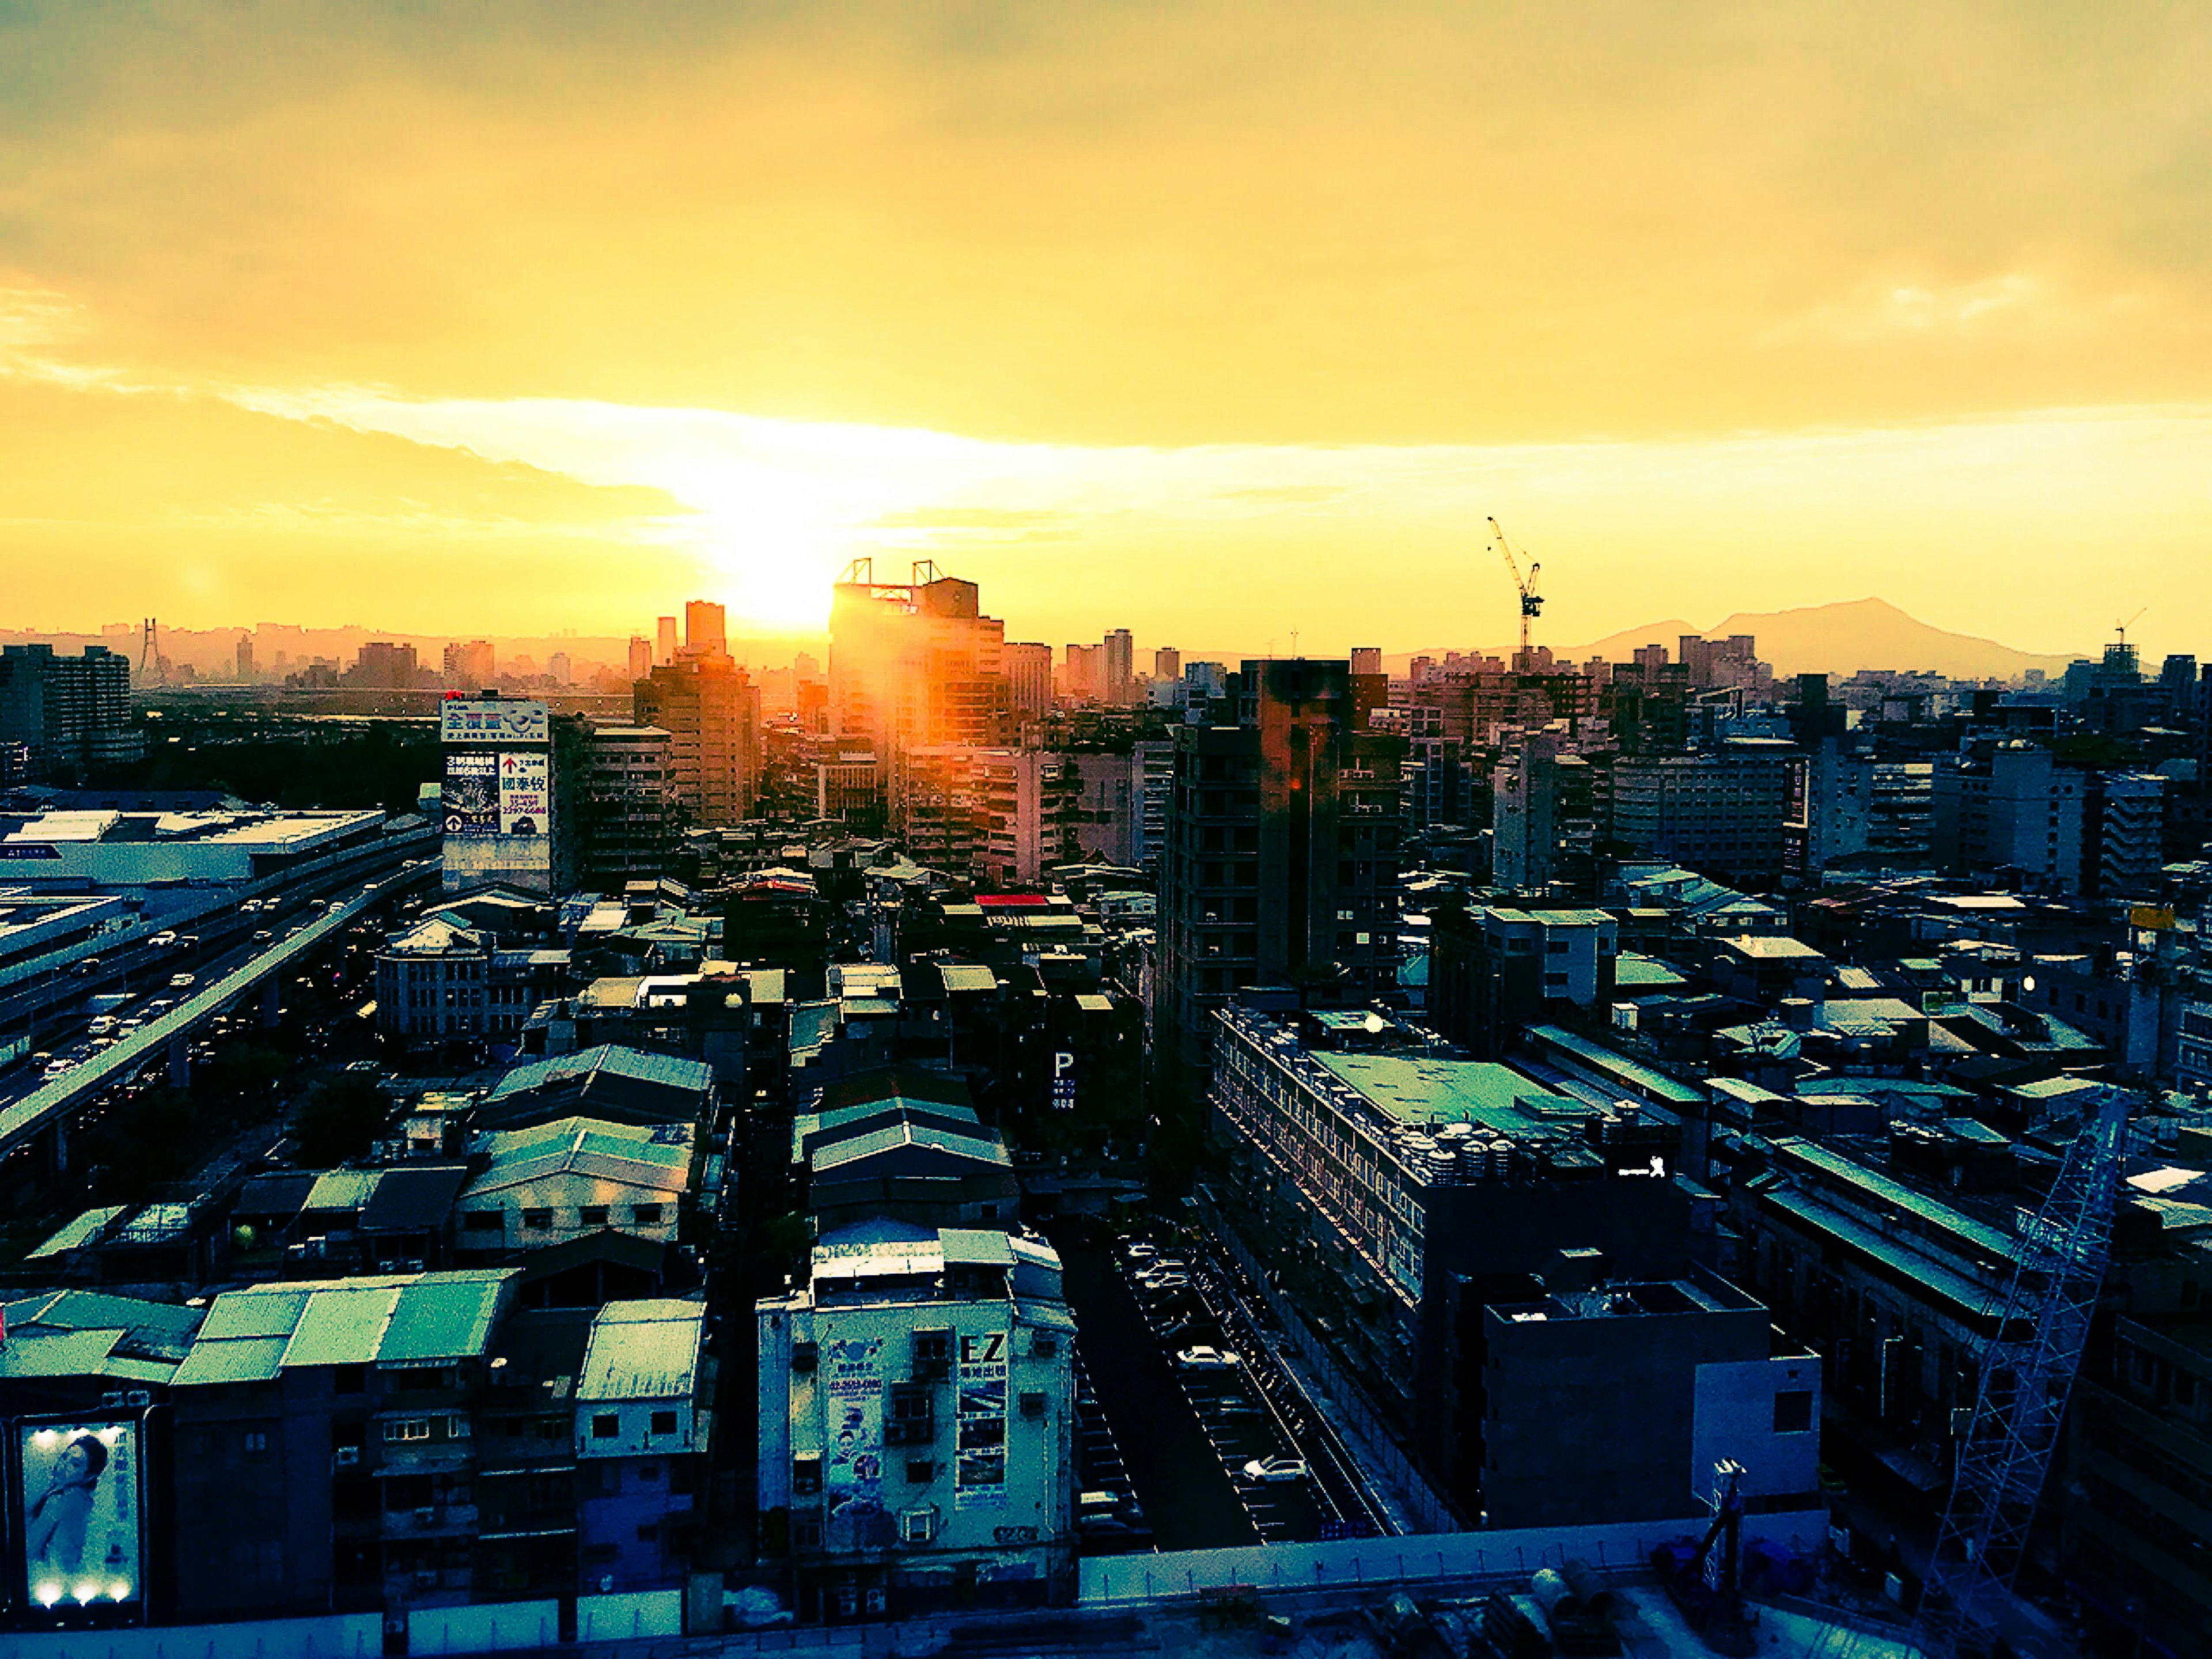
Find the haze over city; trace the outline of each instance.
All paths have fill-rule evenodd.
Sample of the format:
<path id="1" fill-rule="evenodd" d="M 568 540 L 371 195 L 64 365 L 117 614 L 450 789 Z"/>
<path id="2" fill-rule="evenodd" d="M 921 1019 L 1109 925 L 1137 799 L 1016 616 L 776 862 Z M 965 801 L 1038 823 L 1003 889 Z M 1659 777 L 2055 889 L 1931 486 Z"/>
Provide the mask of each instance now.
<path id="1" fill-rule="evenodd" d="M 1879 595 L 1933 623 L 2050 653 L 2089 650 L 2127 613 L 2152 651 L 2212 622 L 2201 581 L 2212 420 L 2203 103 L 2212 36 L 2191 11 L 1770 4 L 1480 13 L 1413 6 L 639 8 L 418 13 L 309 6 L 246 13 L 185 4 L 21 12 L 0 33 L 0 422 L 11 458 L 0 487 L 0 625 L 89 629 L 112 619 L 75 577 L 95 567 L 118 614 L 220 627 L 271 619 L 438 633 L 611 629 L 711 591 L 752 631 L 819 632 L 832 579 L 850 556 L 933 557 L 983 582 L 1023 636 L 1087 637 L 1108 622 L 1210 646 L 1497 644 L 1510 635 L 1512 601 L 1482 543 L 1488 513 L 1543 560 L 1562 636 Z"/>

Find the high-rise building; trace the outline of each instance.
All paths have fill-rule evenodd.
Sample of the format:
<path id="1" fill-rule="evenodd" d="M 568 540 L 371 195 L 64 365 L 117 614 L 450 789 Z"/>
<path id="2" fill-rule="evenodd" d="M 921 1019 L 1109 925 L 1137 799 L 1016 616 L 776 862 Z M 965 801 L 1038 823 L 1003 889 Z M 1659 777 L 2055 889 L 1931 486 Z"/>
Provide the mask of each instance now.
<path id="1" fill-rule="evenodd" d="M 1180 680 L 1182 673 L 1182 659 L 1179 649 L 1173 647 L 1160 647 L 1155 650 L 1152 677 L 1156 682 Z"/>
<path id="2" fill-rule="evenodd" d="M 1351 672 L 1355 676 L 1370 676 L 1384 674 L 1381 647 L 1352 647 L 1350 657 Z"/>
<path id="3" fill-rule="evenodd" d="M 702 600 L 690 600 L 684 606 L 685 649 L 691 655 L 727 656 L 726 607 L 719 603 Z"/>
<path id="4" fill-rule="evenodd" d="M 1631 857 L 1668 859 L 1700 873 L 1735 877 L 1779 874 L 1783 868 L 1793 756 L 1779 739 L 1729 744 L 1718 750 L 1685 754 L 1622 754 L 1613 757 L 1599 782 L 1610 784 L 1606 809 L 1601 812 L 1612 842 Z"/>
<path id="5" fill-rule="evenodd" d="M 663 616 L 657 618 L 657 642 L 656 662 L 664 665 L 672 663 L 675 660 L 679 644 L 678 619 L 672 616 Z"/>
<path id="6" fill-rule="evenodd" d="M 1160 863 L 1160 956 L 1156 1027 L 1170 1109 L 1191 1109 L 1203 1093 L 1212 1009 L 1225 1005 L 1237 990 L 1259 984 L 1290 987 L 1316 1001 L 1357 1004 L 1395 988 L 1404 739 L 1352 725 L 1352 684 L 1346 659 L 1247 660 L 1236 681 L 1237 726 L 1186 726 L 1176 732 L 1173 785 Z"/>
<path id="7" fill-rule="evenodd" d="M 495 679 L 494 648 L 488 640 L 449 642 L 443 652 L 443 679 L 447 688 L 475 692 L 490 688 Z"/>
<path id="8" fill-rule="evenodd" d="M 548 659 L 548 674 L 556 685 L 567 685 L 573 683 L 573 661 L 568 652 L 553 652 Z"/>
<path id="9" fill-rule="evenodd" d="M 362 644 L 355 664 L 346 678 L 352 683 L 363 687 L 387 690 L 412 688 L 417 682 L 418 668 L 416 650 L 413 644 L 385 641 L 370 641 Z"/>
<path id="10" fill-rule="evenodd" d="M 643 635 L 629 636 L 628 647 L 628 675 L 633 682 L 648 677 L 655 662 L 653 642 Z"/>
<path id="11" fill-rule="evenodd" d="M 859 560 L 835 588 L 830 622 L 830 708 L 835 732 L 842 738 L 864 738 L 887 771 L 895 812 L 902 755 L 913 747 L 949 744 L 986 746 L 1005 740 L 1012 722 L 1011 691 L 1003 665 L 1004 623 L 981 613 L 977 585 L 940 574 L 928 561 L 916 563 L 908 583 L 878 583 L 872 580 L 871 561 Z"/>
<path id="12" fill-rule="evenodd" d="M 1038 720 L 1050 712 L 1053 706 L 1053 658 L 1049 645 L 1034 642 L 1007 643 L 1003 649 L 1002 659 L 1009 683 L 1012 709 L 1017 720 Z"/>
<path id="13" fill-rule="evenodd" d="M 7 645 L 0 653 L 0 743 L 16 743 L 27 750 L 30 769 L 40 771 L 136 761 L 143 753 L 143 741 L 131 723 L 129 659 L 100 646 L 87 646 L 78 657 L 58 655 L 49 644 Z"/>
<path id="14" fill-rule="evenodd" d="M 1595 823 L 1593 767 L 1565 739 L 1553 733 L 1528 733 L 1507 745 L 1492 773 L 1492 880 L 1498 888 L 1517 893 L 1540 893 L 1558 884 L 1571 895 L 1594 896 Z"/>
<path id="15" fill-rule="evenodd" d="M 241 633 L 235 644 L 234 667 L 234 677 L 240 684 L 253 684 L 257 676 L 254 643 L 252 635 Z"/>
<path id="16" fill-rule="evenodd" d="M 1077 856 L 1081 791 L 1073 757 L 1039 750 L 923 744 L 906 751 L 904 785 L 892 826 L 915 861 L 981 884 L 996 886 L 1035 886 L 1045 868 Z"/>
<path id="17" fill-rule="evenodd" d="M 745 672 L 724 655 L 692 657 L 687 653 L 682 661 L 657 666 L 633 689 L 634 724 L 663 728 L 672 735 L 672 771 L 675 794 L 694 827 L 726 827 L 752 816 L 758 792 L 761 766 L 760 693 Z"/>
<path id="18" fill-rule="evenodd" d="M 1134 700 L 1133 638 L 1127 629 L 1109 631 L 1100 645 L 1102 676 L 1101 694 L 1104 701 L 1115 705 L 1124 705 Z"/>
<path id="19" fill-rule="evenodd" d="M 584 808 L 584 866 L 586 882 L 604 891 L 617 890 L 625 881 L 663 874 L 673 843 L 676 818 L 672 734 L 659 726 L 603 726 L 590 732 Z"/>

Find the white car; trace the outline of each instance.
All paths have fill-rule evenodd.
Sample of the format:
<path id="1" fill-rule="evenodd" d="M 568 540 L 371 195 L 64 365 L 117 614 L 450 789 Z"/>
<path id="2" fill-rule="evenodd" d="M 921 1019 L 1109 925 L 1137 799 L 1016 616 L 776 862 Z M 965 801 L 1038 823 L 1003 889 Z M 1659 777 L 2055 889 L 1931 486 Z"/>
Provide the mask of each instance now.
<path id="1" fill-rule="evenodd" d="M 1304 1479 L 1309 1473 L 1306 1462 L 1301 1459 L 1287 1456 L 1275 1456 L 1248 1462 L 1241 1472 L 1249 1480 L 1268 1484 L 1291 1482 Z"/>
<path id="2" fill-rule="evenodd" d="M 1178 1352 L 1175 1356 L 1177 1364 L 1186 1370 L 1228 1370 L 1241 1364 L 1241 1357 L 1232 1351 L 1222 1350 L 1208 1346 L 1195 1346 Z"/>
<path id="3" fill-rule="evenodd" d="M 180 972 L 171 976 L 167 983 L 169 988 L 174 990 L 188 989 L 197 982 L 195 975 L 188 972 Z"/>
<path id="4" fill-rule="evenodd" d="M 49 1061 L 43 1070 L 42 1076 L 45 1079 L 51 1080 L 63 1076 L 74 1068 L 76 1062 L 65 1058 L 58 1058 Z"/>
<path id="5" fill-rule="evenodd" d="M 173 931 L 165 930 L 152 936 L 148 942 L 150 948 L 163 949 L 177 945 L 179 935 Z"/>

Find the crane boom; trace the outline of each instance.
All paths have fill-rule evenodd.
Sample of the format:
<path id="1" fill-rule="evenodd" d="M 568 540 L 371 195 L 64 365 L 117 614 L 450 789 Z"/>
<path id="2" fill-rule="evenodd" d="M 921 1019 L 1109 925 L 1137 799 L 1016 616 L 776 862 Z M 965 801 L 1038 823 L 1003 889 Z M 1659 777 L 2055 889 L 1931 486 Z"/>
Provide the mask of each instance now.
<path id="1" fill-rule="evenodd" d="M 1495 540 L 1512 578 L 1520 599 L 1520 652 L 1524 658 L 1531 651 L 1531 627 L 1533 619 L 1540 615 L 1543 601 L 1537 586 L 1542 565 L 1531 562 L 1524 579 L 1519 562 L 1494 515 L 1487 519 Z"/>
<path id="2" fill-rule="evenodd" d="M 1995 1638 L 2002 1595 L 2025 1553 L 2030 1525 L 2054 1455 L 2109 1259 L 2112 1222 L 2126 1139 L 2130 1097 L 2112 1088 L 2087 1115 L 2039 1213 L 2021 1231 L 2015 1268 L 1980 1370 L 1977 1399 L 1959 1449 L 1957 1468 L 1914 1627 L 1912 1644 L 1930 1659 L 1986 1654 Z"/>

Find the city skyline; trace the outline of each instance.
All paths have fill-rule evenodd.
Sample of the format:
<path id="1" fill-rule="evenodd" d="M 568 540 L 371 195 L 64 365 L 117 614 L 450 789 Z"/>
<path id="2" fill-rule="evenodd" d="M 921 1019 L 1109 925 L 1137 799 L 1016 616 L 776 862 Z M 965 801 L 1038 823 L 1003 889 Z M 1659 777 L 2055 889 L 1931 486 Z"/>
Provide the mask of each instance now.
<path id="1" fill-rule="evenodd" d="M 61 13 L 15 28 L 0 263 L 0 422 L 17 460 L 0 493 L 9 591 L 21 619 L 94 630 L 83 570 L 98 567 L 102 605 L 190 627 L 272 614 L 422 633 L 544 632 L 720 593 L 746 631 L 817 633 L 847 559 L 933 557 L 982 583 L 1022 635 L 1057 641 L 1093 630 L 1103 584 L 1129 597 L 1109 618 L 1149 641 L 1281 642 L 1318 617 L 1398 649 L 1510 638 L 1514 596 L 1486 544 L 1486 514 L 1544 562 L 1552 638 L 1879 594 L 1935 624 L 2057 654 L 2091 651 L 2129 614 L 2146 654 L 2193 648 L 2212 620 L 2201 582 L 2209 403 L 2201 179 L 2185 161 L 2212 35 L 2200 20 L 1990 17 L 1966 7 L 1899 10 L 1890 27 L 1772 7 L 1485 22 L 1393 9 L 1146 17 L 1065 6 L 1046 13 L 814 12 L 735 21 L 665 7 L 619 21 L 290 13 L 280 26 L 156 9 L 131 25 Z"/>

